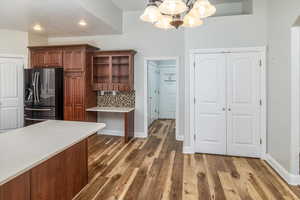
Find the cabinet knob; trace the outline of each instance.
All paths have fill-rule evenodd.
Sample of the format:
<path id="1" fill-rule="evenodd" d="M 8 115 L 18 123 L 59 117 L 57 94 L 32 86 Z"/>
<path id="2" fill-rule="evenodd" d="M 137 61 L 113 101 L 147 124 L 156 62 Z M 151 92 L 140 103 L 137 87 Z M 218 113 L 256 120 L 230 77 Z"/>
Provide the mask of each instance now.
<path id="1" fill-rule="evenodd" d="M 228 108 L 228 111 L 231 111 L 231 108 Z"/>

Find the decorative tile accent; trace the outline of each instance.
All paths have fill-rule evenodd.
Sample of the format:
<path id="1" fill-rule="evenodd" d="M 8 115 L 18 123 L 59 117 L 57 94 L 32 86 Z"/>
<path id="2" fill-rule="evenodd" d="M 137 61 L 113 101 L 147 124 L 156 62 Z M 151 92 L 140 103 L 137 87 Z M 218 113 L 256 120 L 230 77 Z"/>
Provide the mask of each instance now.
<path id="1" fill-rule="evenodd" d="M 113 95 L 110 93 L 105 93 L 104 95 L 100 95 L 100 93 L 98 93 L 97 100 L 97 105 L 100 107 L 135 107 L 135 91 L 131 91 L 129 92 L 119 92 L 115 95 Z"/>

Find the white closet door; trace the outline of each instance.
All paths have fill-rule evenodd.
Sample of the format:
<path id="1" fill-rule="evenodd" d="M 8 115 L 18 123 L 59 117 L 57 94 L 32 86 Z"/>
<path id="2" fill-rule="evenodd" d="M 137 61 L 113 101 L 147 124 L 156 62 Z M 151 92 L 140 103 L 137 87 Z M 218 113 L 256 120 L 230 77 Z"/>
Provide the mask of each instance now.
<path id="1" fill-rule="evenodd" d="M 252 157 L 259 157 L 261 152 L 260 147 L 260 139 L 259 122 L 260 106 L 259 102 L 260 90 L 260 79 L 259 54 L 253 53 L 238 53 L 234 54 L 229 54 L 227 58 L 228 60 L 228 82 L 227 109 L 228 107 L 227 116 L 227 154 L 234 155 Z"/>
<path id="2" fill-rule="evenodd" d="M 158 119 L 158 103 L 159 105 L 158 98 L 158 83 L 159 73 L 156 67 L 151 64 L 149 64 L 148 67 L 148 126 L 150 126 L 154 120 Z"/>
<path id="3" fill-rule="evenodd" d="M 23 70 L 23 63 L 21 59 L 12 59 L 0 58 L 0 133 L 8 130 L 17 128 L 21 127 L 22 115 L 21 117 L 22 111 L 22 105 L 21 98 L 22 100 L 23 78 L 22 74 Z"/>
<path id="4" fill-rule="evenodd" d="M 226 87 L 225 83 L 226 71 L 226 62 L 225 55 L 221 54 L 199 54 L 195 56 L 195 96 L 196 100 L 195 109 L 195 114 L 196 152 L 205 153 L 222 154 L 226 154 L 226 112 L 224 108 L 226 107 Z"/>

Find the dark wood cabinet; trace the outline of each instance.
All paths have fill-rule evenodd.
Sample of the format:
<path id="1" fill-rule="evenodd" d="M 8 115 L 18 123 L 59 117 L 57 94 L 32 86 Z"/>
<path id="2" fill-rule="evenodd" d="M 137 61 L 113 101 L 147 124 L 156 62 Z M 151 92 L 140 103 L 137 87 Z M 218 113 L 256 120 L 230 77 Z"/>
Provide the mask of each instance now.
<path id="1" fill-rule="evenodd" d="M 87 154 L 87 140 L 85 140 L 77 144 L 76 144 L 63 152 L 53 157 L 41 164 L 31 170 L 31 200 L 70 200 L 88 183 Z"/>
<path id="2" fill-rule="evenodd" d="M 30 66 L 34 68 L 37 67 L 64 67 L 64 119 L 74 121 L 96 121 L 97 117 L 95 113 L 87 113 L 86 110 L 87 108 L 96 106 L 97 97 L 95 92 L 93 91 L 91 83 L 91 72 L 92 70 L 91 59 L 95 51 L 99 49 L 87 44 L 79 44 L 77 45 L 49 46 L 29 47 L 30 51 Z"/>
<path id="3" fill-rule="evenodd" d="M 88 182 L 88 155 L 87 151 L 88 139 L 84 139 L 84 140 L 70 147 L 64 151 L 47 160 L 23 174 L 0 186 L 0 200 L 72 200 Z"/>
<path id="4" fill-rule="evenodd" d="M 85 121 L 85 86 L 84 88 L 85 82 L 85 77 L 84 73 L 65 73 L 64 81 L 65 87 L 65 100 L 64 104 L 65 110 L 64 109 L 65 116 L 65 120 L 84 121 Z"/>
<path id="5" fill-rule="evenodd" d="M 66 47 L 63 51 L 64 69 L 66 71 L 85 71 L 86 53 L 85 49 L 83 48 Z"/>
<path id="6" fill-rule="evenodd" d="M 134 90 L 134 55 L 137 53 L 133 50 L 121 50 L 117 51 L 96 51 L 92 57 L 92 81 L 91 79 L 93 90 L 116 91 L 129 91 Z"/>
<path id="7" fill-rule="evenodd" d="M 17 177 L 5 184 L 1 186 L 0 187 L 0 200 L 30 200 L 30 173 L 28 172 L 25 173 Z"/>
<path id="8" fill-rule="evenodd" d="M 62 59 L 63 54 L 62 53 L 62 49 L 56 48 L 47 49 L 41 48 L 42 49 L 37 48 L 30 51 L 30 66 L 33 67 L 57 67 L 62 66 L 63 62 L 63 57 Z"/>

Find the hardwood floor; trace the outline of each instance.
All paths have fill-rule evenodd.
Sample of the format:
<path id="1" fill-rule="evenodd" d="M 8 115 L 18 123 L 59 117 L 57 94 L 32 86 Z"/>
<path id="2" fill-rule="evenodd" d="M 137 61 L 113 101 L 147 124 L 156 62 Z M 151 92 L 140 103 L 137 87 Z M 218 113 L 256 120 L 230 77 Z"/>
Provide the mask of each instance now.
<path id="1" fill-rule="evenodd" d="M 182 154 L 182 142 L 175 141 L 175 125 L 174 121 L 168 120 L 161 120 L 155 122 L 150 129 L 150 137 L 147 139 L 135 139 L 124 145 L 122 137 L 96 135 L 90 139 L 89 154 L 89 176 L 90 182 L 75 198 L 75 200 L 158 200 L 196 200 L 200 199 L 207 200 L 212 199 L 221 200 L 225 199 L 230 200 L 238 199 L 245 200 L 264 200 L 299 199 L 300 191 L 299 187 L 290 187 L 263 161 L 255 159 L 198 154 L 194 155 L 186 155 Z"/>

